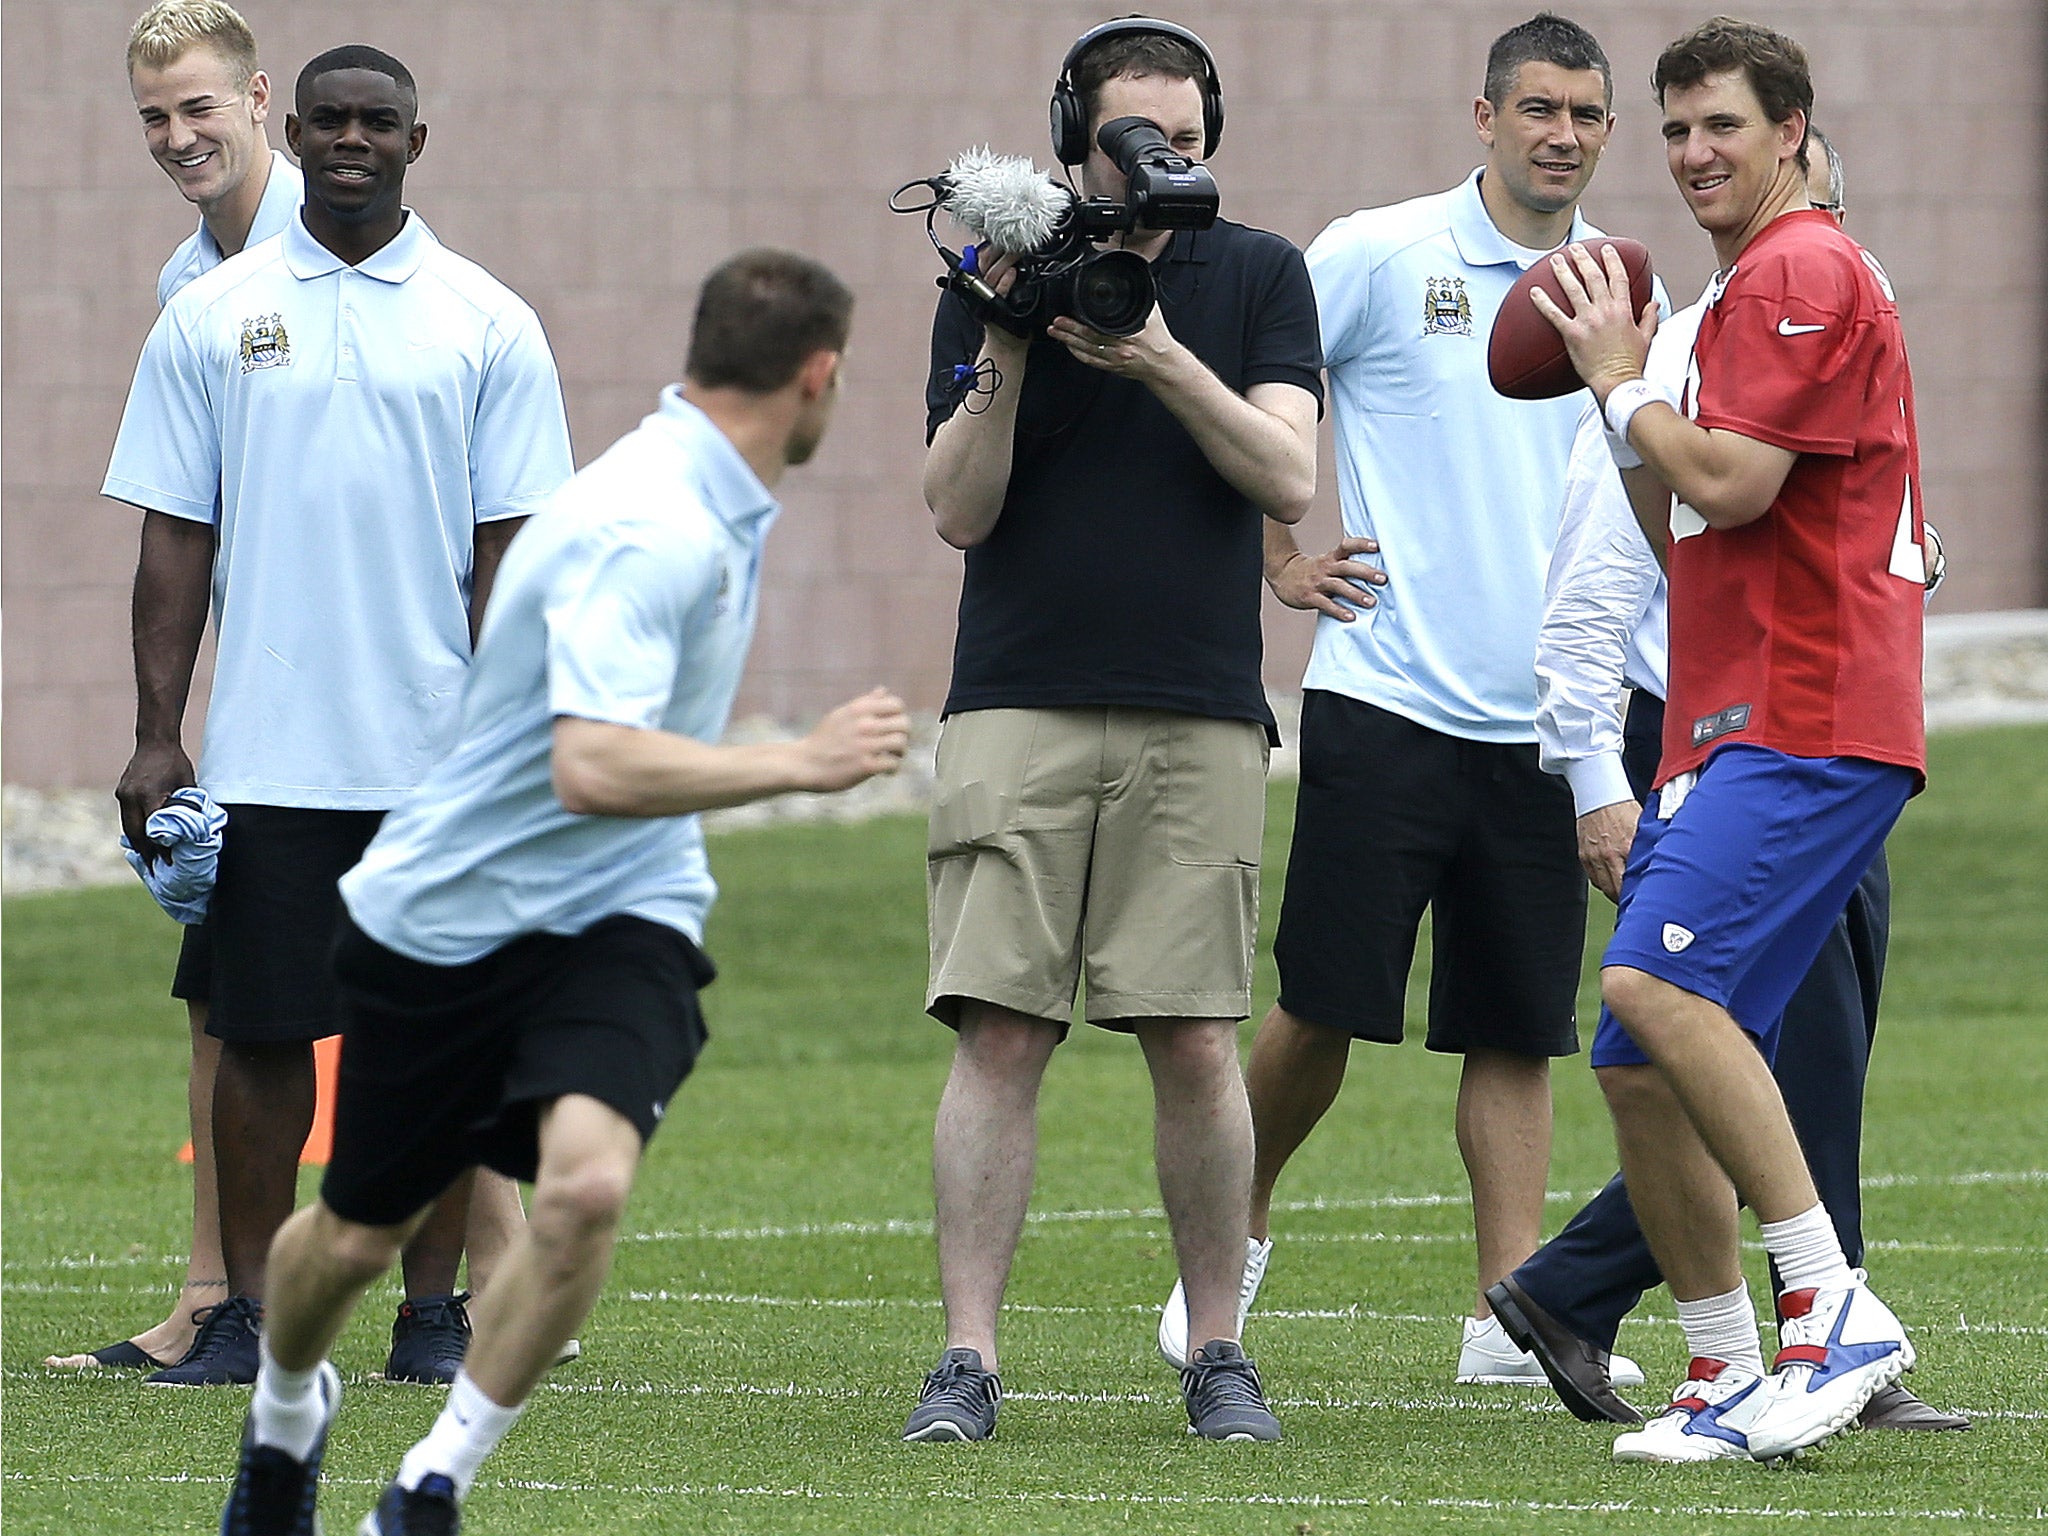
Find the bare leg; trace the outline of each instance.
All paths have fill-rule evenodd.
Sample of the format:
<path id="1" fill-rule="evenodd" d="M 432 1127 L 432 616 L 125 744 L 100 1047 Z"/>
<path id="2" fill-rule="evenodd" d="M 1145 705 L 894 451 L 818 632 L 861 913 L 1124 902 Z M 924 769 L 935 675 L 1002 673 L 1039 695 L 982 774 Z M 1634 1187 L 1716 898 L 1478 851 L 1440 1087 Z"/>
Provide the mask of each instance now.
<path id="1" fill-rule="evenodd" d="M 401 1261 L 405 1294 L 409 1297 L 451 1295 L 456 1289 L 470 1204 L 473 1173 L 465 1173 L 457 1178 L 431 1208 L 404 1248 Z"/>
<path id="2" fill-rule="evenodd" d="M 1808 1211 L 1820 1201 L 1776 1083 L 1755 1045 L 1723 1008 L 1647 973 L 1625 966 L 1609 966 L 1602 971 L 1603 999 L 1665 1078 L 1708 1151 L 1762 1222 L 1784 1221 Z"/>
<path id="3" fill-rule="evenodd" d="M 963 1001 L 955 1057 L 936 1117 L 933 1162 L 938 1257 L 949 1347 L 979 1350 L 987 1370 L 997 1370 L 996 1335 L 998 1313 L 1028 1205 L 1035 1167 L 1037 1096 L 1043 1072 L 1060 1037 L 1059 1025 L 986 1003 Z"/>
<path id="4" fill-rule="evenodd" d="M 1642 1230 L 1675 1299 L 1689 1301 L 1724 1295 L 1741 1284 L 1738 1207 L 1733 1187 L 1698 1136 L 1662 1074 L 1653 1066 L 1618 1066 L 1599 1069 L 1598 1077 L 1612 1114 L 1627 1191 Z"/>
<path id="5" fill-rule="evenodd" d="M 1264 1240 L 1270 1235 L 1270 1208 L 1279 1173 L 1333 1103 L 1342 1084 L 1351 1044 L 1348 1034 L 1302 1021 L 1275 1006 L 1260 1024 L 1244 1075 L 1255 1138 L 1255 1158 L 1251 1185 L 1249 1235 Z"/>
<path id="6" fill-rule="evenodd" d="M 1158 1178 L 1187 1298 L 1190 1349 L 1214 1339 L 1238 1339 L 1237 1304 L 1245 1257 L 1253 1155 L 1251 1115 L 1238 1065 L 1236 1025 L 1230 1020 L 1134 1020 L 1153 1080 L 1155 1099 L 1155 1143 Z"/>
<path id="7" fill-rule="evenodd" d="M 212 1103 L 220 1043 L 205 1033 L 207 1014 L 205 1003 L 187 1002 L 191 1039 L 191 1061 L 188 1076 L 188 1114 L 193 1152 L 192 1230 L 187 1269 L 181 1291 L 169 1316 L 151 1328 L 131 1336 L 131 1342 L 157 1361 L 176 1362 L 187 1353 L 198 1331 L 191 1314 L 227 1299 L 228 1289 L 225 1264 L 222 1257 L 212 1127 Z M 46 1357 L 45 1366 L 81 1369 L 94 1363 L 88 1354 Z"/>
<path id="8" fill-rule="evenodd" d="M 1456 1114 L 1457 1139 L 1473 1194 L 1478 1284 L 1474 1316 L 1482 1319 L 1492 1315 L 1483 1292 L 1517 1268 L 1541 1243 L 1544 1196 L 1552 1140 L 1552 1106 L 1548 1059 L 1482 1048 L 1465 1054 Z"/>
<path id="9" fill-rule="evenodd" d="M 270 1243 L 295 1206 L 298 1159 L 313 1119 L 315 1098 L 314 1056 L 310 1041 L 270 1043 L 223 1042 L 221 1046 L 212 1107 L 221 1235 L 227 1276 L 232 1293 L 262 1299 Z"/>
<path id="10" fill-rule="evenodd" d="M 419 1217 L 392 1227 L 373 1227 L 346 1221 L 318 1201 L 294 1214 L 279 1228 L 266 1269 L 272 1285 L 264 1322 L 264 1336 L 273 1357 L 287 1370 L 308 1371 L 326 1357 L 364 1292 L 389 1269 Z"/>
<path id="11" fill-rule="evenodd" d="M 530 1219 L 501 1261 L 490 1290 L 478 1299 L 465 1371 L 486 1397 L 503 1408 L 521 1405 L 594 1306 L 609 1271 L 617 1230 L 643 1149 L 636 1127 L 614 1110 L 587 1095 L 568 1095 L 546 1108 L 540 1125 L 540 1159 Z"/>
<path id="12" fill-rule="evenodd" d="M 492 1170 L 477 1169 L 470 1195 L 464 1245 L 467 1257 L 467 1286 L 473 1292 L 482 1294 L 511 1244 L 523 1230 L 527 1222 L 518 1182 Z"/>

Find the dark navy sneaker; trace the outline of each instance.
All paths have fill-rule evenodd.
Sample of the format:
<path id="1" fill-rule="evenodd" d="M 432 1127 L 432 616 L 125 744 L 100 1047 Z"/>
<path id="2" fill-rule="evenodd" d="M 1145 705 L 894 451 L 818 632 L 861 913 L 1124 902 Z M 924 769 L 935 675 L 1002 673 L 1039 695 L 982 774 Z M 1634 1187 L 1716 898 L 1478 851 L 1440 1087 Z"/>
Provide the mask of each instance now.
<path id="1" fill-rule="evenodd" d="M 428 1474 L 415 1489 L 403 1489 L 395 1482 L 387 1486 L 374 1509 L 359 1524 L 357 1536 L 457 1536 L 460 1528 L 460 1509 L 453 1482 L 442 1474 Z"/>
<path id="2" fill-rule="evenodd" d="M 332 1365 L 323 1361 L 319 1369 L 316 1388 L 324 1403 L 326 1421 L 308 1457 L 302 1463 L 280 1448 L 255 1445 L 253 1417 L 245 1425 L 237 1471 L 219 1526 L 220 1536 L 320 1536 L 315 1507 L 328 1424 L 332 1422 L 341 1391 L 340 1378 Z"/>
<path id="3" fill-rule="evenodd" d="M 452 1383 L 464 1360 L 472 1329 L 465 1305 L 471 1293 L 410 1298 L 400 1305 L 392 1330 L 392 1344 L 384 1372 L 386 1381 L 445 1386 Z"/>
<path id="4" fill-rule="evenodd" d="M 1180 1375 L 1192 1433 L 1217 1441 L 1276 1441 L 1282 1438 L 1281 1426 L 1267 1405 L 1256 1367 L 1236 1342 L 1214 1339 L 1196 1350 Z"/>
<path id="5" fill-rule="evenodd" d="M 200 1326 L 191 1348 L 180 1361 L 145 1378 L 146 1386 L 177 1386 L 249 1385 L 255 1381 L 260 1361 L 259 1337 L 263 1305 L 251 1297 L 237 1295 L 219 1304 L 196 1311 L 192 1319 Z"/>
<path id="6" fill-rule="evenodd" d="M 925 1379 L 918 1405 L 910 1416 L 902 1436 L 905 1441 L 926 1442 L 951 1441 L 981 1441 L 993 1436 L 1001 1393 L 999 1377 L 983 1368 L 982 1357 L 976 1349 L 960 1348 L 945 1351 L 938 1366 Z"/>

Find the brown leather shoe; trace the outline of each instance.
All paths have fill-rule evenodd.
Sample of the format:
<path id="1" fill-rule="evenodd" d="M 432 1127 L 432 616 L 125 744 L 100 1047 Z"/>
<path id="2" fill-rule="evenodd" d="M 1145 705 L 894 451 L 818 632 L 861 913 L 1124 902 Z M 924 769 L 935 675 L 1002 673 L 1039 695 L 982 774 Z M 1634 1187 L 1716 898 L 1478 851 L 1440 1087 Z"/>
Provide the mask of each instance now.
<path id="1" fill-rule="evenodd" d="M 1486 1290 L 1486 1299 L 1510 1339 L 1538 1361 L 1561 1401 L 1581 1421 L 1639 1425 L 1644 1417 L 1616 1393 L 1609 1376 L 1610 1352 L 1577 1337 L 1536 1304 L 1511 1276 Z"/>
<path id="2" fill-rule="evenodd" d="M 1881 1390 L 1868 1401 L 1858 1417 L 1862 1427 L 1912 1431 L 1953 1431 L 1970 1429 L 1971 1421 L 1963 1415 L 1944 1412 L 1933 1407 L 1902 1386 L 1892 1385 Z"/>

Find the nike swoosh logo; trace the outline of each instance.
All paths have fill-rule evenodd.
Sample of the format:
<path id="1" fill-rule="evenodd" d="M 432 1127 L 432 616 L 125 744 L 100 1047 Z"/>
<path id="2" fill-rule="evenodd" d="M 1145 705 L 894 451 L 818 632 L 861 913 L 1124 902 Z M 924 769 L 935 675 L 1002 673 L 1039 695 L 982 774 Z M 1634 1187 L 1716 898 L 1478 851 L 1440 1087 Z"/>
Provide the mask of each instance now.
<path id="1" fill-rule="evenodd" d="M 1788 337 L 1796 335 L 1820 332 L 1826 329 L 1825 324 L 1795 324 L 1788 319 L 1781 319 L 1777 327 L 1779 335 Z"/>

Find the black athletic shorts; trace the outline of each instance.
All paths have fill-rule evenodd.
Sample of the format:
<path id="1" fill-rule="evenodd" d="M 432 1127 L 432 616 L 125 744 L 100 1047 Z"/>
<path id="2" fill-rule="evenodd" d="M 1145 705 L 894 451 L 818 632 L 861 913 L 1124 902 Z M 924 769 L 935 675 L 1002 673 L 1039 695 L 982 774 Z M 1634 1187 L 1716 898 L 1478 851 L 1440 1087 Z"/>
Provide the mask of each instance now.
<path id="1" fill-rule="evenodd" d="M 333 956 L 345 1017 L 332 1152 L 321 1190 L 324 1202 L 345 1219 L 371 1225 L 395 1225 L 427 1206 L 463 1171 L 479 1163 L 529 1181 L 538 1167 L 538 1117 L 544 1105 L 569 1093 L 588 1094 L 621 1113 L 648 1140 L 707 1039 L 697 996 L 716 970 L 687 935 L 631 915 L 610 917 L 573 936 L 528 934 L 464 966 L 435 966 L 397 954 L 364 935 L 344 914 Z"/>
<path id="2" fill-rule="evenodd" d="M 1588 887 L 1578 862 L 1574 803 L 1565 781 L 1541 772 L 1535 745 L 1486 743 L 1456 738 L 1341 694 L 1311 689 L 1304 698 L 1300 730 L 1301 773 L 1295 825 L 1275 948 L 1282 1008 L 1300 1020 L 1378 1042 L 1398 1043 L 1403 1037 L 1405 992 L 1423 911 L 1431 911 L 1433 942 L 1427 1047 L 1452 1054 L 1485 1047 L 1544 1058 L 1578 1050 L 1575 1015 Z"/>
<path id="3" fill-rule="evenodd" d="M 341 1025 L 331 967 L 333 936 L 341 909 L 336 884 L 359 860 L 381 823 L 385 812 L 228 804 L 215 886 L 204 922 L 186 927 L 171 995 L 208 1005 L 207 1033 L 224 1041 L 246 1043 L 309 1041 L 340 1033 Z"/>

